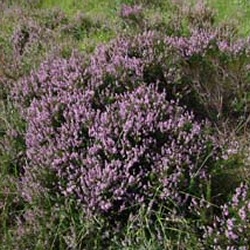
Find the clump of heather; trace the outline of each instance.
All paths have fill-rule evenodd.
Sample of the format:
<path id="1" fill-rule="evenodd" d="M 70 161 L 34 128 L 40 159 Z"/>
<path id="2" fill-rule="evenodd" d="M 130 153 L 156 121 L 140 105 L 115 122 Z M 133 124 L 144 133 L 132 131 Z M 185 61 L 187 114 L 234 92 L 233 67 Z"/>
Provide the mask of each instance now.
<path id="1" fill-rule="evenodd" d="M 246 69 L 249 62 L 249 43 L 246 41 L 240 41 L 220 40 L 218 37 L 220 33 L 209 33 L 202 31 L 195 31 L 188 41 L 193 44 L 198 43 L 194 46 L 189 46 L 189 49 L 181 51 L 185 56 L 187 64 L 183 71 L 187 70 L 185 74 L 191 82 L 192 87 L 196 90 L 208 116 L 214 121 L 216 121 L 216 117 L 221 119 L 223 122 L 227 119 L 236 120 L 242 117 L 246 118 L 249 113 L 249 99 L 244 92 L 249 90 L 248 83 L 249 79 L 248 72 Z M 186 46 L 181 45 L 181 50 Z"/>
<path id="2" fill-rule="evenodd" d="M 203 1 L 199 1 L 194 5 L 190 5 L 178 7 L 179 15 L 174 17 L 178 27 L 173 26 L 178 30 L 177 34 L 174 30 L 173 32 L 174 41 L 184 60 L 182 70 L 184 73 L 182 80 L 194 90 L 194 94 L 188 100 L 192 106 L 198 106 L 197 103 L 200 103 L 202 107 L 197 113 L 206 113 L 207 117 L 214 122 L 218 123 L 220 126 L 225 123 L 236 123 L 240 120 L 246 119 L 249 113 L 249 98 L 245 93 L 249 91 L 249 75 L 247 70 L 249 63 L 249 39 L 237 39 L 237 29 L 231 24 L 224 24 L 215 26 L 216 13 L 212 10 Z"/>
<path id="3" fill-rule="evenodd" d="M 30 97 L 26 114 L 27 126 L 26 140 L 28 164 L 25 168 L 25 175 L 22 180 L 23 190 L 23 196 L 28 202 L 32 201 L 33 192 L 40 190 L 57 192 L 67 197 L 74 197 L 88 216 L 100 215 L 111 220 L 125 220 L 130 212 L 136 211 L 143 204 L 155 208 L 161 203 L 171 206 L 178 207 L 181 214 L 196 214 L 195 205 L 204 199 L 205 184 L 214 163 L 217 152 L 213 137 L 206 133 L 206 124 L 197 122 L 193 113 L 187 111 L 179 105 L 178 101 L 168 99 L 167 92 L 160 88 L 160 84 L 138 84 L 130 82 L 131 89 L 111 88 L 107 85 L 106 91 L 103 96 L 99 95 L 102 85 L 89 76 L 88 70 L 84 70 L 82 59 L 73 54 L 70 59 L 53 60 L 43 64 L 39 70 L 24 80 L 27 84 L 23 84 L 24 94 Z M 149 203 L 154 198 L 155 202 Z M 197 197 L 196 200 L 190 196 Z M 109 95 L 111 100 L 107 99 Z"/>
<path id="4" fill-rule="evenodd" d="M 249 185 L 241 183 L 240 187 L 237 187 L 233 196 L 231 200 L 220 207 L 221 211 L 221 214 L 216 216 L 212 225 L 205 228 L 205 232 L 204 237 L 205 244 L 207 244 L 214 249 L 248 249 L 250 243 L 249 238 L 250 240 L 250 200 Z"/>

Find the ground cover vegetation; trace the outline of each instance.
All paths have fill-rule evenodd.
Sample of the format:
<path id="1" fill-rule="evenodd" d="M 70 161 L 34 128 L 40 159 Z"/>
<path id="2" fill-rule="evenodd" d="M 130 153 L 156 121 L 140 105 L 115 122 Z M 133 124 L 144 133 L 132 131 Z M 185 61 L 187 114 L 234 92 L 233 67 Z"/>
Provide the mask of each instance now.
<path id="1" fill-rule="evenodd" d="M 249 121 L 250 113 L 250 41 L 247 37 L 249 25 L 238 26 L 237 20 L 247 23 L 248 2 L 229 2 L 229 6 L 236 6 L 239 13 L 235 22 L 226 20 L 224 16 L 230 14 L 230 7 L 222 10 L 220 1 L 149 1 L 145 0 L 103 1 L 46 0 L 23 1 L 1 1 L 0 34 L 0 224 L 0 249 L 173 249 L 250 249 L 250 219 Z"/>

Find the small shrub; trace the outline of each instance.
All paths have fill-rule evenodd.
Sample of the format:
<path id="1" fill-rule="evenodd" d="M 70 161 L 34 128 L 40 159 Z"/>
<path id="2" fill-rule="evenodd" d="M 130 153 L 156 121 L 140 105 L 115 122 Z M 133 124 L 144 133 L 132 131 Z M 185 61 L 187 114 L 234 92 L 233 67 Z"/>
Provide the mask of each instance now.
<path id="1" fill-rule="evenodd" d="M 188 202 L 192 201 L 188 195 L 192 194 L 200 200 L 203 196 L 205 182 L 217 152 L 213 150 L 213 139 L 203 131 L 205 125 L 195 121 L 194 115 L 180 107 L 176 101 L 168 101 L 166 92 L 154 84 L 145 85 L 142 81 L 138 87 L 131 82 L 131 89 L 121 91 L 115 87 L 112 94 L 112 88 L 107 88 L 105 99 L 100 99 L 96 94 L 101 85 L 94 86 L 91 77 L 82 67 L 83 63 L 78 57 L 73 56 L 68 60 L 56 60 L 43 64 L 38 72 L 33 74 L 25 80 L 27 85 L 21 85 L 24 89 L 28 86 L 37 94 L 29 104 L 26 115 L 28 126 L 26 137 L 27 153 L 29 163 L 25 170 L 27 175 L 23 178 L 24 194 L 27 200 L 32 199 L 32 190 L 43 189 L 53 190 L 67 196 L 72 196 L 76 198 L 89 216 L 101 215 L 110 220 L 126 220 L 126 216 L 132 211 L 136 211 L 141 204 L 148 205 L 151 199 L 155 197 L 155 202 L 152 208 L 161 202 L 178 207 L 181 214 L 194 214 L 188 207 Z M 109 95 L 111 100 L 107 99 Z"/>

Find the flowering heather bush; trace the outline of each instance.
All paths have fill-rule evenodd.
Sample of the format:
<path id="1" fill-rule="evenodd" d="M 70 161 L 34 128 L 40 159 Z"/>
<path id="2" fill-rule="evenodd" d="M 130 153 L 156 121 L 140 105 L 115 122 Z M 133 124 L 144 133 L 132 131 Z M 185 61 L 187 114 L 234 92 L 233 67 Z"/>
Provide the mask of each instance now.
<path id="1" fill-rule="evenodd" d="M 121 6 L 120 15 L 120 16 L 124 22 L 124 26 L 125 30 L 127 27 L 129 31 L 134 31 L 132 30 L 136 28 L 140 28 L 139 29 L 144 31 L 146 22 L 142 6 L 140 5 L 128 5 L 124 4 Z M 133 29 L 130 28 L 131 27 L 133 27 Z"/>
<path id="2" fill-rule="evenodd" d="M 213 148 L 213 139 L 203 131 L 205 124 L 197 123 L 193 114 L 180 107 L 176 101 L 168 101 L 166 92 L 160 89 L 157 84 L 142 84 L 133 86 L 131 81 L 131 89 L 119 92 L 116 88 L 112 89 L 107 86 L 106 97 L 110 96 L 112 100 L 98 98 L 96 94 L 100 86 L 96 80 L 96 87 L 87 77 L 89 71 L 84 71 L 83 64 L 80 58 L 73 55 L 70 59 L 49 61 L 43 64 L 37 73 L 33 72 L 29 79 L 25 79 L 23 83 L 24 95 L 31 96 L 34 92 L 38 93 L 29 104 L 26 115 L 28 126 L 26 137 L 27 153 L 29 164 L 26 168 L 26 174 L 23 180 L 23 195 L 28 200 L 32 199 L 32 190 L 51 188 L 68 197 L 74 196 L 89 215 L 101 214 L 111 219 L 115 216 L 123 216 L 142 204 L 147 204 L 154 196 L 156 200 L 154 206 L 163 201 L 168 205 L 175 204 L 183 209 L 182 213 L 187 213 L 188 202 L 194 202 L 189 196 L 190 192 L 199 199 L 203 197 L 204 185 L 212 166 L 216 152 L 210 152 Z M 44 170 L 55 176 L 48 179 L 48 175 L 43 177 Z"/>
<path id="3" fill-rule="evenodd" d="M 148 32 L 131 39 L 121 38 L 106 46 L 101 45 L 91 57 L 89 64 L 75 54 L 69 59 L 58 59 L 45 62 L 38 71 L 20 81 L 14 92 L 24 110 L 28 124 L 28 129 L 26 137 L 27 153 L 30 163 L 26 170 L 26 176 L 23 180 L 28 182 L 29 187 L 23 192 L 28 200 L 33 195 L 25 192 L 35 190 L 37 186 L 32 189 L 29 185 L 40 185 L 36 178 L 41 178 L 42 169 L 49 169 L 55 175 L 52 187 L 66 196 L 75 196 L 89 214 L 104 214 L 109 217 L 121 213 L 129 207 L 146 202 L 156 195 L 156 188 L 159 188 L 156 200 L 161 201 L 170 194 L 173 202 L 184 209 L 185 214 L 188 210 L 200 213 L 197 205 L 204 207 L 204 186 L 210 170 L 202 163 L 209 154 L 207 147 L 211 140 L 202 134 L 203 126 L 195 121 L 194 115 L 179 107 L 177 99 L 181 97 L 180 104 L 185 104 L 190 91 L 179 79 L 188 78 L 190 73 L 177 69 L 186 61 L 195 64 L 194 56 L 207 55 L 216 36 L 204 31 L 188 38 L 168 37 L 161 38 L 157 33 Z M 197 196 L 198 201 L 189 197 L 185 192 Z M 195 193 L 198 185 L 202 193 Z M 203 166 L 203 171 L 199 171 L 199 166 Z M 146 111 L 144 103 L 148 103 Z M 169 113 L 166 117 L 166 109 Z M 35 181 L 31 180 L 35 176 Z"/>
<path id="4" fill-rule="evenodd" d="M 210 247 L 213 247 L 213 249 L 248 249 L 250 242 L 250 197 L 249 188 L 247 184 L 242 183 L 236 190 L 230 202 L 227 203 L 221 206 L 221 216 L 215 216 L 214 222 L 212 226 L 206 228 L 206 233 L 204 237 L 205 242 L 209 244 Z"/>
<path id="5" fill-rule="evenodd" d="M 211 119 L 215 121 L 215 116 L 220 117 L 222 121 L 229 118 L 233 121 L 238 119 L 242 116 L 246 117 L 249 113 L 249 97 L 245 96 L 249 89 L 249 74 L 246 68 L 249 62 L 249 43 L 246 41 L 240 41 L 218 40 L 219 33 L 217 36 L 210 35 L 207 41 L 207 35 L 200 33 L 201 37 L 201 40 L 194 38 L 201 46 L 194 46 L 198 49 L 191 51 L 192 56 L 187 61 L 186 67 L 182 70 L 187 70 L 184 74 L 192 81 L 192 85 L 198 94 L 202 101 L 201 102 L 205 105 L 205 109 Z"/>

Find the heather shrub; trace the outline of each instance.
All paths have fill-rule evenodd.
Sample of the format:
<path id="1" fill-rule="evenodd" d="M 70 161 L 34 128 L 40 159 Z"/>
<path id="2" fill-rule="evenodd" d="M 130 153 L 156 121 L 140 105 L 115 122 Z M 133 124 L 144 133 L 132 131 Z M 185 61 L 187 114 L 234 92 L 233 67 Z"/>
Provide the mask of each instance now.
<path id="1" fill-rule="evenodd" d="M 205 29 L 210 30 L 211 28 L 215 28 L 215 24 L 216 14 L 214 10 L 208 7 L 208 5 L 203 0 L 185 2 L 177 0 L 172 0 L 170 5 L 166 7 L 172 11 L 169 18 L 169 22 L 165 24 L 167 28 L 165 31 L 168 35 L 183 36 L 189 36 L 193 29 Z"/>
<path id="2" fill-rule="evenodd" d="M 179 106 L 178 101 L 168 100 L 167 92 L 157 84 L 150 84 L 130 82 L 130 90 L 126 86 L 112 89 L 109 85 L 103 90 L 100 82 L 96 81 L 98 75 L 93 71 L 93 76 L 83 67 L 84 63 L 82 58 L 75 55 L 68 59 L 59 59 L 46 62 L 42 64 L 40 69 L 22 82 L 23 93 L 25 97 L 29 97 L 29 102 L 24 102 L 24 106 L 28 107 L 26 113 L 27 127 L 26 140 L 28 164 L 25 168 L 25 174 L 22 179 L 23 197 L 31 203 L 36 193 L 42 191 L 62 194 L 66 197 L 74 197 L 88 216 L 102 215 L 109 221 L 125 221 L 131 212 L 136 212 L 142 204 L 156 209 L 161 202 L 175 209 L 177 214 L 195 216 L 199 213 L 197 203 L 203 207 L 205 203 L 205 196 L 206 182 L 215 161 L 215 156 L 219 156 L 220 152 L 216 150 L 215 140 L 205 131 L 206 124 L 197 122 L 194 115 L 190 112 Z M 106 92 L 101 95 L 101 90 Z"/>
<path id="3" fill-rule="evenodd" d="M 195 108 L 187 97 L 190 92 L 191 84 L 185 87 L 184 82 L 178 82 L 179 75 L 183 76 L 187 78 L 188 74 L 179 73 L 177 66 L 178 60 L 182 63 L 182 59 L 190 60 L 206 50 L 214 36 L 206 33 L 201 33 L 199 37 L 194 35 L 190 38 L 179 38 L 165 37 L 165 40 L 159 40 L 159 35 L 150 32 L 138 36 L 134 39 L 129 39 L 121 38 L 107 46 L 100 46 L 91 58 L 89 66 L 84 69 L 81 62 L 79 63 L 72 57 L 70 61 L 62 60 L 55 61 L 52 65 L 48 63 L 43 65 L 38 73 L 34 73 L 31 77 L 26 78 L 20 82 L 19 91 L 17 95 L 24 103 L 23 105 L 27 107 L 32 103 L 30 119 L 40 113 L 37 113 L 38 108 L 33 108 L 37 105 L 44 102 L 43 107 L 48 107 L 46 94 L 48 90 L 50 91 L 51 101 L 58 95 L 51 87 L 56 85 L 61 86 L 63 77 L 65 74 L 65 92 L 69 87 L 74 82 L 81 84 L 84 78 L 89 89 L 88 96 L 84 98 L 93 100 L 91 104 L 95 111 L 98 110 L 105 111 L 107 104 L 115 104 L 118 95 L 128 92 L 132 92 L 140 86 L 154 82 L 158 82 L 158 92 L 164 92 L 167 100 L 175 99 L 178 95 L 181 104 L 189 104 L 189 109 L 193 109 L 197 112 Z M 65 103 L 58 105 L 53 113 L 57 114 L 57 118 L 52 120 L 49 126 L 60 124 L 61 119 L 64 121 L 62 114 L 65 105 L 69 105 L 72 102 L 66 99 Z M 93 123 L 94 115 L 86 118 L 89 124 Z M 61 94 L 62 89 L 56 86 L 56 90 Z M 62 73 L 55 74 L 57 70 Z M 44 119 L 46 118 L 48 114 L 44 114 Z M 48 148 L 45 143 L 44 150 Z M 169 44 L 164 47 L 164 42 Z M 60 65 L 65 63 L 65 68 Z M 51 148 L 51 156 L 54 152 Z M 52 82 L 50 76 L 54 77 Z M 22 100 L 22 95 L 26 98 Z M 45 155 L 41 153 L 41 158 Z M 49 138 L 54 136 L 50 134 Z M 50 157 L 44 157 L 48 160 Z M 165 64 L 161 63 L 165 60 Z M 166 61 L 169 55 L 168 61 Z M 72 75 L 72 81 L 70 75 Z"/>
<path id="4" fill-rule="evenodd" d="M 134 5 L 132 6 L 123 4 L 121 7 L 121 12 L 120 14 L 122 18 L 128 18 L 133 17 L 137 15 L 139 15 L 140 16 L 142 12 L 142 7 L 138 5 Z"/>

